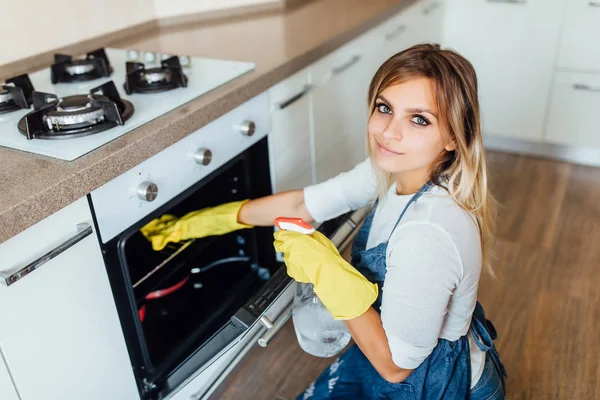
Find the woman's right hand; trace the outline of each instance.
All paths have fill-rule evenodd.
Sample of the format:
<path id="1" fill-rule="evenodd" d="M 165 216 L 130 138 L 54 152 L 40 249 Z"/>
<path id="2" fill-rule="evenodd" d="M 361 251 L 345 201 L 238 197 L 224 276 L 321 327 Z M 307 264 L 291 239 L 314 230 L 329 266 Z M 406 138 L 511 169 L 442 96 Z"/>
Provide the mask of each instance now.
<path id="1" fill-rule="evenodd" d="M 225 234 L 241 229 L 253 227 L 250 225 L 238 222 L 238 215 L 242 206 L 249 200 L 244 200 L 220 205 L 191 212 L 179 218 L 172 215 L 166 214 L 142 227 L 140 231 L 152 244 L 153 249 L 157 251 L 162 249 L 169 243 L 175 243 L 185 240 Z"/>

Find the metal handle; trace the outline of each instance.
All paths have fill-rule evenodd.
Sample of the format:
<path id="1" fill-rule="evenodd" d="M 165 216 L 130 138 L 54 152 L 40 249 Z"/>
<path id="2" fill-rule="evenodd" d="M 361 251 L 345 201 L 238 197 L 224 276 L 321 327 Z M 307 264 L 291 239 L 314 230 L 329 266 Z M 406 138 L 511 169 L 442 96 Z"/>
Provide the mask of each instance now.
<path id="1" fill-rule="evenodd" d="M 354 55 L 349 61 L 344 64 L 340 65 L 342 66 L 335 67 L 331 70 L 333 75 L 337 75 L 343 72 L 355 64 L 359 61 L 360 61 L 361 57 L 360 55 Z"/>
<path id="2" fill-rule="evenodd" d="M 7 286 L 9 286 L 21 279 L 70 248 L 88 236 L 92 233 L 92 228 L 90 224 L 86 223 L 77 224 L 77 234 L 31 263 L 10 274 L 0 272 L 0 280 Z"/>
<path id="3" fill-rule="evenodd" d="M 600 87 L 593 87 L 586 84 L 573 84 L 573 88 L 577 90 L 580 90 L 592 92 L 600 92 Z"/>
<path id="4" fill-rule="evenodd" d="M 442 4 L 439 2 L 435 2 L 431 4 L 431 6 L 423 8 L 423 14 L 427 15 L 429 14 L 440 6 Z"/>
<path id="5" fill-rule="evenodd" d="M 260 322 L 268 329 L 258 340 L 258 344 L 263 347 L 266 347 L 271 340 L 279 330 L 280 330 L 290 317 L 292 313 L 293 302 L 289 302 L 291 303 L 285 308 L 274 322 L 270 321 L 269 318 L 264 315 L 260 318 Z"/>
<path id="6" fill-rule="evenodd" d="M 302 90 L 298 93 L 289 98 L 289 99 L 285 100 L 278 104 L 279 109 L 282 110 L 288 107 L 309 93 L 312 88 L 310 85 L 305 85 Z"/>
<path id="7" fill-rule="evenodd" d="M 589 5 L 593 7 L 600 7 L 600 2 L 594 1 L 589 1 Z"/>
<path id="8" fill-rule="evenodd" d="M 526 0 L 487 0 L 488 2 L 499 3 L 520 4 L 525 4 L 526 2 Z"/>
<path id="9" fill-rule="evenodd" d="M 395 30 L 386 34 L 385 37 L 386 41 L 388 41 L 392 40 L 396 37 L 402 33 L 406 30 L 406 25 L 402 24 L 403 25 L 398 26 Z"/>

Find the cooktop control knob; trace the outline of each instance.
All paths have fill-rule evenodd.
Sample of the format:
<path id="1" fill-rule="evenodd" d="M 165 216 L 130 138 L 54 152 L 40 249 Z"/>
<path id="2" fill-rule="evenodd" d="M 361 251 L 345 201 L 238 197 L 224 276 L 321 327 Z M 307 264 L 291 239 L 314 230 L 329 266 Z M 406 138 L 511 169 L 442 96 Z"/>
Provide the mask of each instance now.
<path id="1" fill-rule="evenodd" d="M 239 127 L 239 129 L 242 134 L 246 136 L 251 136 L 255 133 L 256 127 L 254 122 L 249 120 L 245 120 Z"/>
<path id="2" fill-rule="evenodd" d="M 156 184 L 148 181 L 144 181 L 138 186 L 137 190 L 137 194 L 140 199 L 146 201 L 151 202 L 155 200 L 158 194 L 158 188 Z"/>
<path id="3" fill-rule="evenodd" d="M 206 166 L 206 165 L 211 164 L 210 163 L 212 159 L 212 151 L 206 148 L 200 148 L 193 155 L 194 159 L 198 164 Z"/>

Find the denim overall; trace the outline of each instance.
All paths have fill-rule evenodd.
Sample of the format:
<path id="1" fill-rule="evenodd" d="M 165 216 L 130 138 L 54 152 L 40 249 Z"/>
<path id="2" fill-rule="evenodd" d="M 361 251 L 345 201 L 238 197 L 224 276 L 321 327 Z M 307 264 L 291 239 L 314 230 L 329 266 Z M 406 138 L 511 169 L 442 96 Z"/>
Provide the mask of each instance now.
<path id="1" fill-rule="evenodd" d="M 475 400 L 504 399 L 504 380 L 506 373 L 492 341 L 497 336 L 494 327 L 486 318 L 481 304 L 477 303 L 473 316 L 470 328 L 475 341 L 482 351 L 486 352 L 486 361 L 483 373 L 476 386 L 470 391 L 471 369 L 469 343 L 466 335 L 453 342 L 440 338 L 435 348 L 419 367 L 415 369 L 407 379 L 401 383 L 391 383 L 382 378 L 355 343 L 315 380 L 303 393 L 298 396 L 296 400 L 319 399 L 388 399 L 392 400 L 417 399 L 470 399 Z M 352 264 L 368 279 L 379 286 L 379 295 L 373 306 L 380 313 L 382 288 L 386 273 L 386 257 L 387 241 L 373 248 L 365 250 L 377 203 L 373 210 L 366 219 L 355 240 L 352 250 Z M 392 230 L 393 232 L 411 204 L 417 201 L 421 195 L 434 185 L 429 181 L 409 201 Z"/>

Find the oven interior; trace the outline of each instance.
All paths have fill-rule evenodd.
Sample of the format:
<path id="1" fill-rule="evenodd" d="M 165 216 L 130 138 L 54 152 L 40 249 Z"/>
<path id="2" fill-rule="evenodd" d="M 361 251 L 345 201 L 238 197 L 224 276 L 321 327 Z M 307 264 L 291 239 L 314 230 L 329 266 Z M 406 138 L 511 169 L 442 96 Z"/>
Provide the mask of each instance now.
<path id="1" fill-rule="evenodd" d="M 154 251 L 150 243 L 140 232 L 140 228 L 152 220 L 166 214 L 180 217 L 194 211 L 234 201 L 265 196 L 272 192 L 269 174 L 267 142 L 265 138 L 214 172 L 109 243 L 114 249 L 109 275 L 117 303 L 127 301 L 127 307 L 117 304 L 129 346 L 138 350 L 132 357 L 134 367 L 146 382 L 163 383 L 173 371 L 190 360 L 207 343 L 224 342 L 222 333 L 248 301 L 256 296 L 270 279 L 282 265 L 275 257 L 272 227 L 258 227 L 240 230 L 228 234 L 184 241 L 167 245 L 163 250 Z M 117 279 L 113 269 L 117 259 L 121 272 L 121 279 Z M 189 366 L 185 369 L 197 370 L 199 366 Z M 120 285 L 124 290 L 118 295 Z"/>

